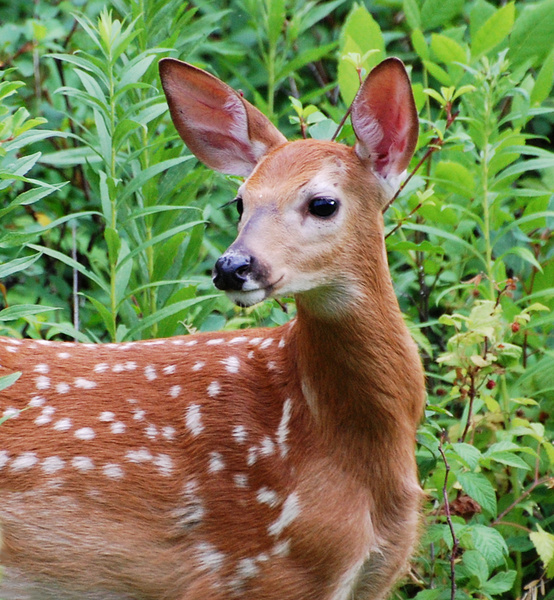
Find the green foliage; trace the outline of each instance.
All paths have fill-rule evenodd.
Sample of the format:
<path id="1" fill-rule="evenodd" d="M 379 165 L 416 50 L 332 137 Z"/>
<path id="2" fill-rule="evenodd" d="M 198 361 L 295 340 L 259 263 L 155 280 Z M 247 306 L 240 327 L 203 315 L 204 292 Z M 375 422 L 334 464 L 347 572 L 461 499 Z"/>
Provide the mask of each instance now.
<path id="1" fill-rule="evenodd" d="M 411 176 L 385 215 L 390 265 L 402 309 L 423 352 L 429 387 L 429 404 L 418 437 L 417 459 L 426 496 L 424 533 L 409 583 L 397 591 L 399 597 L 423 600 L 494 597 L 534 599 L 554 594 L 546 579 L 554 575 L 554 445 L 554 156 L 551 139 L 554 121 L 554 0 L 491 2 L 484 0 L 379 0 L 375 2 L 279 0 L 199 0 L 192 5 L 173 0 L 72 3 L 0 7 L 0 187 L 0 289 L 5 307 L 0 312 L 0 328 L 9 335 L 102 341 L 173 335 L 196 329 L 235 328 L 285 322 L 295 309 L 286 314 L 274 303 L 240 311 L 211 290 L 210 266 L 233 238 L 236 220 L 231 208 L 220 208 L 233 196 L 237 181 L 208 172 L 184 149 L 169 120 L 157 75 L 156 61 L 167 54 L 192 61 L 239 89 L 287 133 L 331 140 L 365 73 L 386 56 L 399 55 L 409 66 L 422 128 Z M 338 140 L 352 143 L 352 127 L 344 124 Z M 0 380 L 0 389 L 14 383 L 16 375 Z"/>

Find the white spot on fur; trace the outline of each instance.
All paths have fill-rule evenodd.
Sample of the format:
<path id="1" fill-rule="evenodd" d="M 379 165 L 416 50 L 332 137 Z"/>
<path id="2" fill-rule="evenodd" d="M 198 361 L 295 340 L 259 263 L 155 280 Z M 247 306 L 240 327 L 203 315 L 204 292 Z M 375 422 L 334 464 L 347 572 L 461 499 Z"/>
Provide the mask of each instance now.
<path id="1" fill-rule="evenodd" d="M 144 368 L 144 374 L 147 379 L 147 380 L 152 381 L 156 379 L 157 375 L 155 369 L 152 365 L 149 365 Z"/>
<path id="2" fill-rule="evenodd" d="M 94 372 L 98 373 L 102 373 L 106 372 L 109 368 L 109 365 L 106 363 L 99 363 L 98 365 L 97 363 L 93 369 Z"/>
<path id="3" fill-rule="evenodd" d="M 50 369 L 49 365 L 43 363 L 39 364 L 38 364 L 34 367 L 34 371 L 41 374 L 48 374 L 50 370 Z"/>
<path id="4" fill-rule="evenodd" d="M 248 434 L 244 425 L 238 425 L 234 427 L 232 434 L 233 438 L 235 439 L 237 443 L 242 444 L 247 440 Z"/>
<path id="5" fill-rule="evenodd" d="M 138 450 L 130 450 L 126 452 L 125 457 L 128 461 L 135 463 L 143 463 L 151 461 L 153 458 L 153 456 L 147 448 L 142 448 Z"/>
<path id="6" fill-rule="evenodd" d="M 171 426 L 166 426 L 162 428 L 162 436 L 166 439 L 170 441 L 174 439 L 176 434 L 176 429 Z"/>
<path id="7" fill-rule="evenodd" d="M 300 508 L 298 494 L 294 492 L 288 496 L 283 505 L 280 516 L 268 528 L 268 533 L 273 536 L 279 536 L 299 515 L 301 511 Z"/>
<path id="8" fill-rule="evenodd" d="M 120 434 L 124 432 L 126 428 L 125 424 L 121 422 L 115 422 L 110 425 L 111 432 L 114 434 Z"/>
<path id="9" fill-rule="evenodd" d="M 197 344 L 198 342 L 198 340 L 194 340 L 196 339 L 192 340 L 191 340 L 185 343 L 186 346 L 192 346 Z M 183 342 L 181 340 L 177 340 L 173 342 L 176 343 L 174 344 L 181 343 Z"/>
<path id="10" fill-rule="evenodd" d="M 9 455 L 7 451 L 3 450 L 1 451 L 0 452 L 0 469 L 4 468 L 9 461 Z"/>
<path id="11" fill-rule="evenodd" d="M 51 406 L 45 406 L 42 411 L 41 415 L 38 416 L 35 420 L 35 425 L 43 425 L 48 423 L 52 421 L 52 416 L 56 409 Z"/>
<path id="12" fill-rule="evenodd" d="M 257 492 L 256 497 L 258 502 L 267 505 L 272 508 L 276 507 L 280 502 L 277 492 L 266 487 L 263 487 Z"/>
<path id="13" fill-rule="evenodd" d="M 205 363 L 201 361 L 197 361 L 192 367 L 193 372 L 194 371 L 198 371 L 204 367 L 205 365 Z"/>
<path id="14" fill-rule="evenodd" d="M 72 459 L 71 463 L 74 468 L 81 472 L 87 472 L 93 469 L 94 467 L 93 461 L 89 457 L 81 456 L 77 456 Z"/>
<path id="15" fill-rule="evenodd" d="M 219 452 L 211 452 L 209 461 L 208 470 L 211 473 L 215 473 L 220 471 L 224 469 L 225 465 L 222 456 Z"/>
<path id="16" fill-rule="evenodd" d="M 274 341 L 273 338 L 267 338 L 260 344 L 260 348 L 265 349 L 267 349 L 273 342 Z"/>
<path id="17" fill-rule="evenodd" d="M 234 374 L 238 372 L 240 367 L 240 363 L 239 359 L 235 356 L 230 356 L 220 362 L 224 365 L 226 369 L 229 373 Z"/>
<path id="18" fill-rule="evenodd" d="M 64 460 L 57 456 L 46 457 L 42 462 L 42 470 L 47 474 L 52 474 L 64 468 L 65 464 Z"/>
<path id="19" fill-rule="evenodd" d="M 170 388 L 169 394 L 172 398 L 176 398 L 178 397 L 180 393 L 182 388 L 178 385 L 175 385 Z"/>
<path id="20" fill-rule="evenodd" d="M 220 383 L 216 381 L 212 381 L 214 382 L 211 382 L 207 389 L 207 392 L 210 397 L 215 397 L 220 393 L 221 389 Z"/>
<path id="21" fill-rule="evenodd" d="M 276 543 L 271 551 L 272 555 L 279 557 L 287 557 L 290 553 L 290 547 L 291 543 L 289 538 Z"/>
<path id="22" fill-rule="evenodd" d="M 168 365 L 163 368 L 163 373 L 167 375 L 174 374 L 176 370 L 176 365 Z"/>
<path id="23" fill-rule="evenodd" d="M 5 347 L 6 350 L 11 353 L 14 353 L 18 351 L 18 348 L 14 346 L 9 346 L 9 345 Z"/>
<path id="24" fill-rule="evenodd" d="M 275 449 L 275 445 L 273 441 L 267 436 L 265 436 L 262 441 L 260 448 L 260 453 L 264 456 L 269 456 L 274 453 Z"/>
<path id="25" fill-rule="evenodd" d="M 67 431 L 72 428 L 72 423 L 71 419 L 67 418 L 62 418 L 57 421 L 53 426 L 54 429 L 58 431 Z"/>
<path id="26" fill-rule="evenodd" d="M 29 406 L 34 408 L 43 406 L 45 404 L 46 400 L 44 397 L 40 396 L 35 396 L 29 401 Z"/>
<path id="27" fill-rule="evenodd" d="M 47 377 L 43 375 L 40 376 L 35 379 L 36 383 L 36 387 L 38 390 L 42 390 L 47 389 L 50 387 L 50 379 Z"/>
<path id="28" fill-rule="evenodd" d="M 248 339 L 248 337 L 244 336 L 238 336 L 236 337 L 231 339 L 228 343 L 233 345 L 246 342 Z"/>
<path id="29" fill-rule="evenodd" d="M 280 348 L 284 348 L 286 344 L 285 337 L 281 338 L 278 344 L 279 349 Z"/>
<path id="30" fill-rule="evenodd" d="M 209 340 L 206 343 L 206 345 L 219 345 L 223 343 L 225 339 L 221 338 L 214 338 Z"/>
<path id="31" fill-rule="evenodd" d="M 37 456 L 34 452 L 24 452 L 14 459 L 11 463 L 10 468 L 15 471 L 27 470 L 33 467 L 39 460 Z"/>
<path id="32" fill-rule="evenodd" d="M 108 477 L 112 479 L 119 479 L 123 478 L 124 474 L 123 469 L 117 464 L 113 463 L 109 463 L 104 465 L 102 469 L 103 473 Z"/>
<path id="33" fill-rule="evenodd" d="M 187 407 L 185 417 L 186 425 L 190 432 L 195 436 L 199 435 L 203 431 L 204 427 L 202 421 L 200 407 L 198 404 L 192 404 Z"/>
<path id="34" fill-rule="evenodd" d="M 125 365 L 122 363 L 118 363 L 114 365 L 113 364 L 112 371 L 115 373 L 121 373 L 125 371 Z"/>
<path id="35" fill-rule="evenodd" d="M 138 409 L 136 409 L 133 410 L 133 419 L 139 421 L 145 420 L 144 419 L 146 413 L 145 410 L 136 408 Z"/>
<path id="36" fill-rule="evenodd" d="M 126 361 L 124 364 L 126 370 L 129 371 L 133 371 L 137 369 L 137 363 L 133 361 Z"/>
<path id="37" fill-rule="evenodd" d="M 239 488 L 244 489 L 248 488 L 248 476 L 245 474 L 234 474 L 233 478 L 235 485 Z"/>
<path id="38" fill-rule="evenodd" d="M 156 439 L 158 435 L 158 431 L 157 427 L 153 424 L 148 424 L 145 431 L 147 437 L 152 440 Z"/>
<path id="39" fill-rule="evenodd" d="M 67 352 L 60 352 L 56 355 L 61 359 L 67 359 L 71 357 L 71 354 Z"/>
<path id="40" fill-rule="evenodd" d="M 288 446 L 287 441 L 289 433 L 289 424 L 291 415 L 292 403 L 291 399 L 287 398 L 283 405 L 283 411 L 281 420 L 277 430 L 276 440 L 280 450 L 281 457 L 285 457 L 288 451 Z"/>
<path id="41" fill-rule="evenodd" d="M 84 427 L 75 431 L 75 437 L 81 440 L 85 441 L 89 441 L 95 438 L 95 433 L 93 429 L 89 427 Z"/>
<path id="42" fill-rule="evenodd" d="M 255 346 L 259 344 L 262 340 L 262 338 L 260 337 L 255 337 L 251 339 L 250 338 L 249 344 Z"/>
<path id="43" fill-rule="evenodd" d="M 218 551 L 212 544 L 206 542 L 202 542 L 197 544 L 194 550 L 194 553 L 197 559 L 199 566 L 202 570 L 206 570 L 210 572 L 215 573 L 221 569 L 224 563 L 226 556 L 223 552 Z"/>
<path id="44" fill-rule="evenodd" d="M 110 422 L 114 420 L 115 416 L 114 412 L 109 411 L 105 411 L 100 414 L 99 419 L 101 421 L 106 422 Z"/>
<path id="45" fill-rule="evenodd" d="M 252 466 L 256 463 L 257 459 L 258 451 L 257 447 L 253 446 L 254 447 L 249 448 L 247 455 L 247 464 L 248 466 Z"/>
<path id="46" fill-rule="evenodd" d="M 162 475 L 167 476 L 171 475 L 173 468 L 173 462 L 170 456 L 166 454 L 159 454 L 153 459 L 153 464 L 158 467 L 159 470 Z"/>
<path id="47" fill-rule="evenodd" d="M 3 414 L 3 418 L 6 419 L 10 419 L 18 417 L 21 411 L 18 409 L 14 407 L 9 407 L 4 410 Z"/>
<path id="48" fill-rule="evenodd" d="M 75 378 L 74 383 L 77 388 L 84 389 L 93 389 L 97 387 L 97 383 L 93 381 L 86 379 L 87 378 L 77 377 L 79 378 Z"/>
<path id="49" fill-rule="evenodd" d="M 69 384 L 68 384 L 64 382 L 61 382 L 56 385 L 56 391 L 61 394 L 65 394 L 65 393 L 69 392 L 70 388 Z"/>

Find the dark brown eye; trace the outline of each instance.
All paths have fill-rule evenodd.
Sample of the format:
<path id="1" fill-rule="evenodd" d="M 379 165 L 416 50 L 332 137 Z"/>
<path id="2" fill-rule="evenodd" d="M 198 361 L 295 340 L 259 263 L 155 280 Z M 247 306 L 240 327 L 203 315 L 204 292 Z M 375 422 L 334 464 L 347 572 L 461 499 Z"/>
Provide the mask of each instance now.
<path id="1" fill-rule="evenodd" d="M 242 198 L 238 197 L 236 200 L 236 208 L 240 219 L 243 213 L 243 202 Z"/>
<path id="2" fill-rule="evenodd" d="M 320 218 L 327 218 L 333 215 L 337 210 L 339 206 L 339 202 L 337 200 L 330 198 L 315 198 L 311 200 L 309 206 L 309 210 L 310 214 Z"/>

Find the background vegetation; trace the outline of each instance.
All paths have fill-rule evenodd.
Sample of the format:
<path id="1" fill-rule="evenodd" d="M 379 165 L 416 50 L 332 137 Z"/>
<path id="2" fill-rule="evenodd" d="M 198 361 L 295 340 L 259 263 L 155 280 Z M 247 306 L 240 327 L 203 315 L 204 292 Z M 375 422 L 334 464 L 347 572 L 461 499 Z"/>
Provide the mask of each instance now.
<path id="1" fill-rule="evenodd" d="M 221 208 L 234 194 L 236 181 L 205 170 L 183 146 L 170 122 L 157 75 L 157 59 L 168 55 L 192 61 L 239 89 L 289 135 L 330 138 L 357 89 L 359 78 L 386 55 L 400 56 L 410 68 L 421 121 L 419 149 L 412 165 L 415 171 L 385 216 L 391 268 L 401 306 L 424 355 L 429 387 L 428 415 L 420 430 L 418 456 L 422 483 L 426 492 L 425 531 L 409 577 L 395 597 L 431 600 L 454 598 L 554 598 L 554 482 L 552 478 L 554 413 L 554 157 L 551 138 L 554 122 L 554 0 L 491 2 L 484 0 L 374 0 L 356 4 L 349 0 L 203 0 L 187 3 L 181 0 L 39 1 L 32 3 L 0 2 L 0 300 L 0 333 L 17 336 L 104 341 L 119 341 L 213 329 L 283 323 L 295 313 L 272 302 L 240 311 L 212 289 L 209 274 L 215 259 L 233 239 L 236 218 L 233 207 Z M 351 127 L 346 124 L 339 138 L 351 141 Z"/>

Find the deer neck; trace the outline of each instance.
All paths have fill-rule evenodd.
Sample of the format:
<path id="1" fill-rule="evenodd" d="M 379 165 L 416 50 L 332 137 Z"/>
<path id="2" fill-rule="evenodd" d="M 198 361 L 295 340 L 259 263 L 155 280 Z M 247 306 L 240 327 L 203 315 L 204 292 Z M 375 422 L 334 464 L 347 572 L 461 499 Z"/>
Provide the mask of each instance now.
<path id="1" fill-rule="evenodd" d="M 351 469 L 353 462 L 369 477 L 380 476 L 390 468 L 386 461 L 398 461 L 413 473 L 413 446 L 416 427 L 422 411 L 424 392 L 422 367 L 415 345 L 404 323 L 393 289 L 384 248 L 381 241 L 382 251 L 373 253 L 371 259 L 359 265 L 358 281 L 362 282 L 355 299 L 350 305 L 339 311 L 326 311 L 317 309 L 317 300 L 307 296 L 297 297 L 298 317 L 293 330 L 297 350 L 296 367 L 304 396 L 315 422 L 322 432 L 330 448 L 337 448 Z M 401 471 L 398 464 L 391 470 Z"/>

